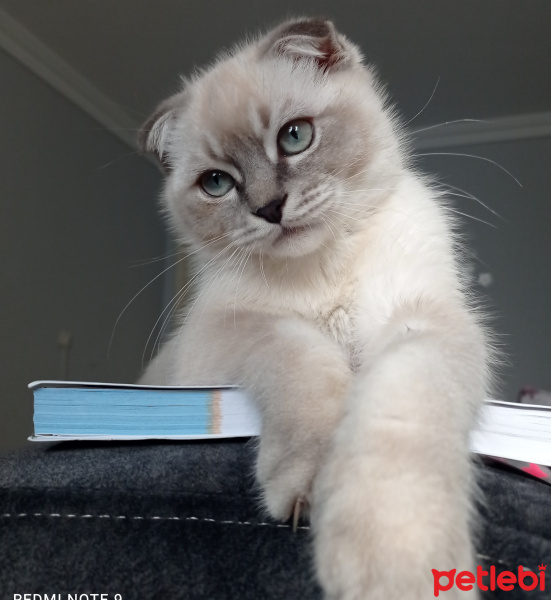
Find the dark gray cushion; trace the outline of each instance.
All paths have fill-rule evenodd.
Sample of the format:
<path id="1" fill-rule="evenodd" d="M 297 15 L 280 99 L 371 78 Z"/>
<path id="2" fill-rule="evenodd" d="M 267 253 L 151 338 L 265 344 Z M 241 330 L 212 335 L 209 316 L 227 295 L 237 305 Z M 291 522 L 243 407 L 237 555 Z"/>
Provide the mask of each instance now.
<path id="1" fill-rule="evenodd" d="M 260 509 L 253 476 L 254 443 L 241 440 L 217 442 L 159 443 L 66 443 L 50 446 L 39 444 L 0 457 L 0 597 L 12 599 L 14 593 L 60 594 L 66 600 L 68 593 L 95 593 L 120 594 L 123 600 L 156 598 L 221 600 L 316 599 L 322 596 L 313 578 L 308 524 L 304 522 L 294 535 L 289 526 L 271 521 Z M 480 564 L 515 571 L 520 563 L 536 571 L 538 564 L 551 558 L 551 487 L 505 469 L 479 465 L 479 477 L 484 499 L 476 531 Z M 549 592 L 500 592 L 488 597 L 513 599 L 549 597 Z"/>

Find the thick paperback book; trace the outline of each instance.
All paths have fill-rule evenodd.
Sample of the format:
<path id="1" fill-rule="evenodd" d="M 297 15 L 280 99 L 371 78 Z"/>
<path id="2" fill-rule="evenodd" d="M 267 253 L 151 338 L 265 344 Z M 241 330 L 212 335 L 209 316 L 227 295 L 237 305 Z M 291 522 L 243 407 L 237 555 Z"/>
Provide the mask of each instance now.
<path id="1" fill-rule="evenodd" d="M 203 387 L 149 386 L 126 384 L 112 384 L 85 382 L 37 381 L 28 385 L 34 394 L 34 434 L 30 439 L 34 441 L 138 439 L 180 439 L 246 437 L 260 435 L 260 418 L 255 408 L 242 390 L 229 386 Z"/>
<path id="2" fill-rule="evenodd" d="M 58 381 L 37 381 L 28 385 L 34 394 L 34 435 L 29 439 L 36 441 L 166 439 L 180 440 L 258 436 L 262 427 L 257 408 L 243 390 L 230 386 L 196 387 L 154 386 Z M 472 452 L 516 462 L 515 466 L 542 478 L 547 478 L 548 470 L 537 471 L 537 465 L 551 465 L 551 407 L 488 400 L 481 411 L 478 423 L 471 436 Z"/>

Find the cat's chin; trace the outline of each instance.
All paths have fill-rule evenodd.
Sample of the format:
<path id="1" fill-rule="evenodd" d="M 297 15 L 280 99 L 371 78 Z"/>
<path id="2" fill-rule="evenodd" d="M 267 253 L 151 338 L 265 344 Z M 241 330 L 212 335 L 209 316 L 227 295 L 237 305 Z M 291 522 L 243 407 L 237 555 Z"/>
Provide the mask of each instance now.
<path id="1" fill-rule="evenodd" d="M 270 249 L 270 255 L 278 258 L 297 257 L 313 253 L 321 248 L 324 242 L 324 237 L 322 228 L 318 225 L 309 225 L 293 227 L 282 227 L 276 238 L 272 241 Z"/>

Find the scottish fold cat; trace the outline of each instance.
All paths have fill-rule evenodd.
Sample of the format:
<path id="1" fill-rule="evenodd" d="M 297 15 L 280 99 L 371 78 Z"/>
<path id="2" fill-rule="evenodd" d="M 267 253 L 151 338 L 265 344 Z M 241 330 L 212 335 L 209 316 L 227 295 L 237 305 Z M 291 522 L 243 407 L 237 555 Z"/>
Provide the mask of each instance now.
<path id="1" fill-rule="evenodd" d="M 182 91 L 162 103 L 140 132 L 140 147 L 157 155 L 167 173 L 161 201 L 177 236 L 191 246 L 195 265 L 196 296 L 168 341 L 143 375 L 142 382 L 164 384 L 237 384 L 246 388 L 261 408 L 262 428 L 256 470 L 266 508 L 274 519 L 286 520 L 300 511 L 309 514 L 312 525 L 316 572 L 328 600 L 426 600 L 434 595 L 432 570 L 472 570 L 474 557 L 469 530 L 473 485 L 468 446 L 469 431 L 490 383 L 490 344 L 466 284 L 454 221 L 440 193 L 412 167 L 407 139 L 372 70 L 364 65 L 360 50 L 325 19 L 302 18 L 289 21 L 228 53 L 184 83 Z M 446 596 L 476 598 L 477 591 L 459 592 L 454 587 Z"/>

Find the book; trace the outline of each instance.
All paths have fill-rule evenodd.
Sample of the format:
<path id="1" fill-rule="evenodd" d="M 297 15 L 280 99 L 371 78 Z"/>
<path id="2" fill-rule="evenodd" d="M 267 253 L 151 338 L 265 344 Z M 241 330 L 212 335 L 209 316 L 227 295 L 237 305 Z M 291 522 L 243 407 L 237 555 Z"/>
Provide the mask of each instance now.
<path id="1" fill-rule="evenodd" d="M 57 381 L 37 381 L 28 385 L 34 395 L 34 435 L 28 438 L 33 441 L 170 439 L 179 440 L 239 437 L 252 437 L 261 434 L 261 421 L 257 408 L 243 390 L 232 386 L 195 387 L 157 386 Z M 543 479 L 548 479 L 551 472 L 544 466 L 551 466 L 551 407 L 492 400 L 488 400 L 482 408 L 477 426 L 471 436 L 471 450 L 476 453 L 501 459 L 514 467 Z"/>
<path id="2" fill-rule="evenodd" d="M 260 416 L 242 389 L 231 386 L 196 387 L 154 386 L 87 382 L 49 381 L 35 381 L 28 385 L 34 396 L 34 435 L 28 438 L 32 441 L 168 439 L 183 440 L 209 438 L 248 437 L 260 435 Z"/>

